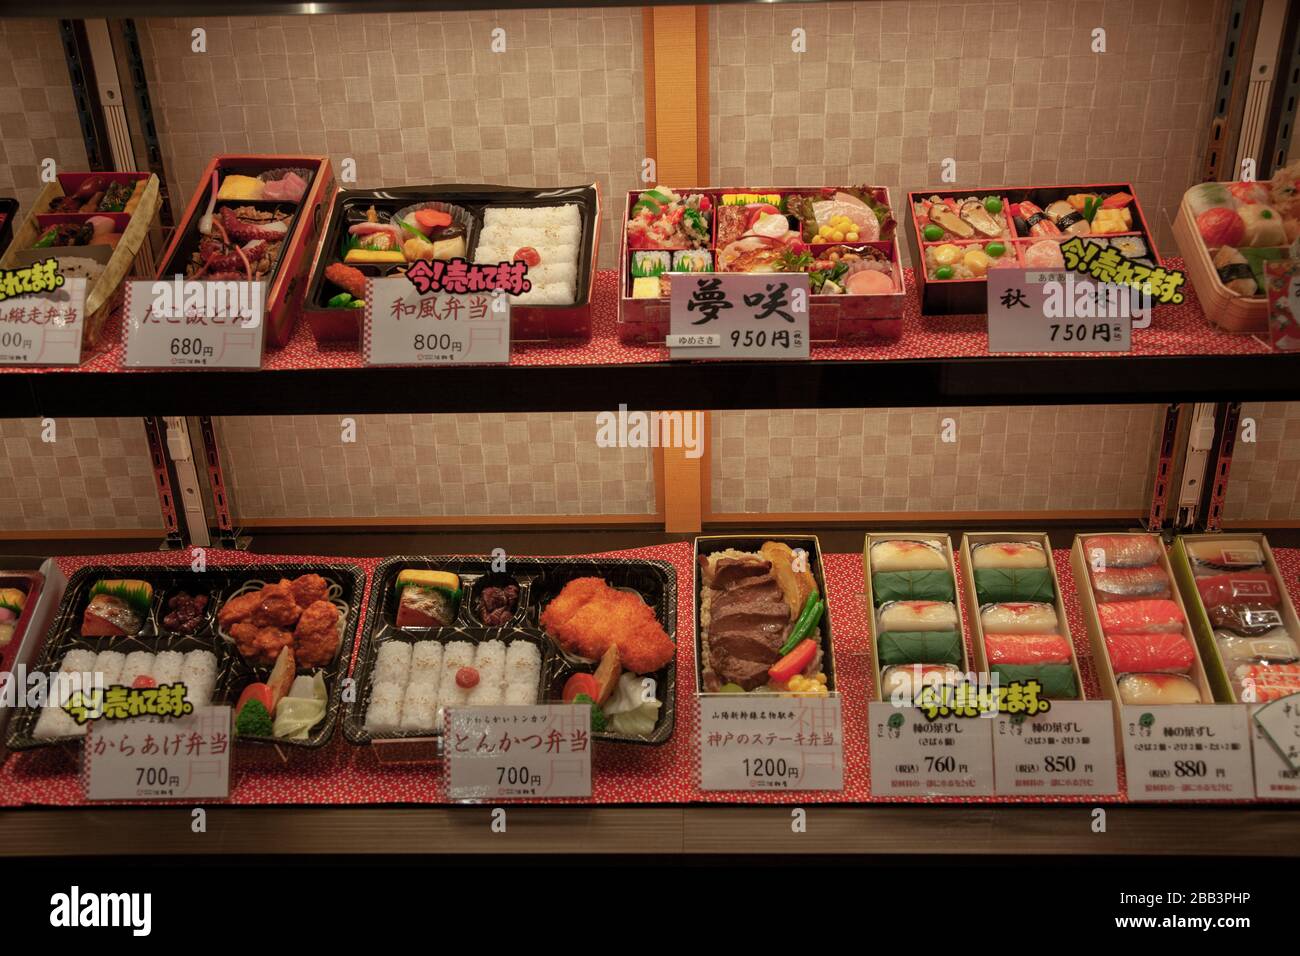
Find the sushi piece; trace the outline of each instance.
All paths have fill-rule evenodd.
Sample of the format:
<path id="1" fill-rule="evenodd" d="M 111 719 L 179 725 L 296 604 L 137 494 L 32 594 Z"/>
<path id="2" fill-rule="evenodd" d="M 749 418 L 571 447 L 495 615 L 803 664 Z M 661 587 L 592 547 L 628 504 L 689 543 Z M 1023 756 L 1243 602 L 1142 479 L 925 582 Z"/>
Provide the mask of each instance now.
<path id="1" fill-rule="evenodd" d="M 883 667 L 888 665 L 938 663 L 961 664 L 963 660 L 963 647 L 960 632 L 953 631 L 927 631 L 881 632 L 877 639 L 878 663 Z"/>
<path id="2" fill-rule="evenodd" d="M 873 598 L 877 606 L 890 601 L 912 601 L 919 600 L 955 602 L 956 596 L 953 575 L 949 570 L 881 572 L 872 575 Z"/>
<path id="3" fill-rule="evenodd" d="M 1187 673 L 1196 657 L 1190 641 L 1180 632 L 1155 632 L 1136 634 L 1105 634 L 1105 640 L 1114 673 L 1145 672 Z"/>
<path id="4" fill-rule="evenodd" d="M 1292 664 L 1269 665 L 1265 664 L 1238 665 L 1233 672 L 1233 681 L 1238 693 L 1238 699 L 1250 702 L 1265 702 L 1300 693 L 1300 665 Z"/>
<path id="5" fill-rule="evenodd" d="M 631 272 L 634 278 L 651 277 L 656 277 L 672 268 L 672 254 L 665 250 L 638 250 L 632 252 L 631 267 Z"/>
<path id="6" fill-rule="evenodd" d="M 1300 649 L 1292 638 L 1282 628 L 1275 628 L 1262 635 L 1253 637 L 1240 636 L 1226 630 L 1215 630 L 1214 635 L 1220 652 L 1225 660 L 1235 663 L 1288 663 L 1300 661 Z"/>
<path id="7" fill-rule="evenodd" d="M 1251 571 L 1220 574 L 1208 577 L 1197 578 L 1195 583 L 1202 600 L 1206 606 L 1247 602 L 1272 607 L 1280 606 L 1281 599 L 1280 590 L 1272 575 L 1265 571 Z"/>
<path id="8" fill-rule="evenodd" d="M 1078 694 L 1078 687 L 1073 667 L 1067 663 L 1063 663 L 1022 665 L 1012 664 L 990 664 L 990 673 L 997 675 L 1000 685 L 1016 683 L 1023 685 L 1035 680 L 1039 686 L 1038 693 L 1040 697 L 1059 700 L 1076 698 Z"/>
<path id="9" fill-rule="evenodd" d="M 872 572 L 888 572 L 946 570 L 949 566 L 943 546 L 938 540 L 880 540 L 872 544 L 870 551 L 870 564 Z"/>
<path id="10" fill-rule="evenodd" d="M 914 664 L 885 667 L 881 675 L 881 692 L 883 700 L 889 700 L 897 697 L 904 701 L 914 701 L 923 688 L 930 687 L 954 686 L 962 679 L 962 673 L 957 667 L 950 664 Z"/>
<path id="11" fill-rule="evenodd" d="M 420 627 L 446 627 L 454 623 L 461 594 L 460 579 L 456 574 L 448 572 L 407 569 L 399 573 L 396 583 L 400 598 L 396 620 L 397 628 Z"/>
<path id="12" fill-rule="evenodd" d="M 1051 633 L 1025 634 L 999 634 L 985 633 L 985 650 L 989 664 L 1031 665 L 1044 664 L 1070 664 L 1071 650 L 1069 642 L 1062 635 Z"/>
<path id="13" fill-rule="evenodd" d="M 1169 674 L 1127 674 L 1120 677 L 1117 683 L 1122 703 L 1129 705 L 1201 704 L 1201 696 L 1195 684 L 1185 676 Z"/>
<path id="14" fill-rule="evenodd" d="M 1285 625 L 1280 612 L 1269 605 L 1255 602 L 1241 602 L 1241 603 L 1210 605 L 1206 606 L 1207 615 L 1213 627 L 1227 630 L 1242 636 L 1260 636 Z"/>
<path id="15" fill-rule="evenodd" d="M 1197 184 L 1188 189 L 1184 195 L 1184 200 L 1187 204 L 1193 219 L 1199 218 L 1204 212 L 1214 208 L 1224 208 L 1231 209 L 1235 207 L 1235 202 L 1226 185 L 1222 183 L 1213 182 Z"/>
<path id="16" fill-rule="evenodd" d="M 1173 633 L 1182 634 L 1185 624 L 1185 618 L 1181 609 L 1174 601 L 1165 599 L 1138 600 L 1099 604 L 1097 610 L 1102 629 L 1108 640 L 1112 636 L 1145 635 L 1157 633 Z"/>
<path id="17" fill-rule="evenodd" d="M 1024 258 L 1026 267 L 1034 269 L 1063 269 L 1065 264 L 1063 255 L 1059 243 L 1053 240 L 1044 240 L 1033 243 L 1024 249 Z"/>
<path id="18" fill-rule="evenodd" d="M 1235 247 L 1224 245 L 1215 253 L 1212 262 L 1220 281 L 1230 291 L 1243 296 L 1254 296 L 1262 293 L 1254 273 L 1245 255 Z"/>
<path id="19" fill-rule="evenodd" d="M 1159 565 L 1139 568 L 1122 568 L 1114 567 L 1103 570 L 1092 569 L 1091 574 L 1096 600 L 1103 603 L 1139 599 L 1168 598 L 1172 596 L 1169 578 Z"/>
<path id="20" fill-rule="evenodd" d="M 1091 567 L 1113 567 L 1126 568 L 1143 567 L 1158 563 L 1163 553 L 1163 547 L 1158 538 L 1150 535 L 1103 535 L 1084 538 L 1082 542 L 1085 557 Z"/>
<path id="21" fill-rule="evenodd" d="M 712 253 L 706 250 L 680 250 L 672 253 L 671 269 L 676 272 L 695 273 L 705 273 L 714 271 Z"/>
<path id="22" fill-rule="evenodd" d="M 1022 201 L 1019 205 L 1019 214 L 1024 222 L 1027 235 L 1038 237 L 1057 236 L 1061 235 L 1061 231 L 1047 213 L 1035 204 L 1027 201 Z"/>
<path id="23" fill-rule="evenodd" d="M 1055 601 L 1056 593 L 1051 572 L 1048 568 L 977 568 L 972 571 L 976 590 L 980 603 L 1033 602 L 1050 603 Z"/>
<path id="24" fill-rule="evenodd" d="M 1258 248 L 1287 246 L 1287 236 L 1282 218 L 1273 208 L 1262 205 L 1249 205 L 1237 209 L 1245 228 L 1243 241 L 1245 245 Z"/>
<path id="25" fill-rule="evenodd" d="M 1111 246 L 1127 258 L 1147 264 L 1152 264 L 1149 245 L 1144 238 L 1137 236 L 1117 236 L 1109 240 Z"/>
<path id="26" fill-rule="evenodd" d="M 1246 229 L 1244 221 L 1235 209 L 1226 207 L 1213 207 L 1205 211 L 1195 218 L 1196 226 L 1205 245 L 1209 248 L 1240 245 L 1244 241 Z"/>
<path id="27" fill-rule="evenodd" d="M 972 550 L 972 566 L 978 569 L 1043 568 L 1047 568 L 1047 557 L 1042 545 L 1036 542 L 990 542 L 976 545 Z"/>
<path id="28" fill-rule="evenodd" d="M 880 631 L 954 630 L 959 626 L 957 611 L 954 604 L 934 601 L 902 601 L 900 602 L 889 602 L 881 606 L 879 612 Z"/>
<path id="29" fill-rule="evenodd" d="M 1066 200 L 1058 200 L 1049 204 L 1044 211 L 1045 213 L 1061 232 L 1078 235 L 1087 235 L 1092 231 L 1089 221 L 1084 216 L 1082 212 L 1076 209 Z"/>
<path id="30" fill-rule="evenodd" d="M 1002 235 L 1002 225 L 990 213 L 982 202 L 974 197 L 962 202 L 959 213 L 960 219 L 966 222 L 977 232 L 988 238 L 996 238 Z"/>
<path id="31" fill-rule="evenodd" d="M 100 580 L 90 588 L 91 599 L 83 614 L 81 633 L 84 637 L 101 636 L 113 637 L 134 636 L 139 633 L 150 611 L 153 597 L 153 588 L 148 582 L 136 580 Z"/>
<path id="32" fill-rule="evenodd" d="M 1194 570 L 1199 574 L 1260 569 L 1264 567 L 1264 553 L 1256 542 L 1248 540 L 1223 539 L 1225 540 L 1202 540 L 1191 542 L 1185 542 L 1185 548 Z"/>
<path id="33" fill-rule="evenodd" d="M 2 588 L 0 592 L 0 648 L 7 646 L 11 641 L 14 635 L 18 620 L 22 613 L 27 597 L 26 593 L 19 589 L 13 588 Z"/>
<path id="34" fill-rule="evenodd" d="M 986 634 L 1028 634 L 1055 633 L 1060 626 L 1055 609 L 1052 604 L 1032 602 L 988 604 L 981 607 L 981 625 Z"/>

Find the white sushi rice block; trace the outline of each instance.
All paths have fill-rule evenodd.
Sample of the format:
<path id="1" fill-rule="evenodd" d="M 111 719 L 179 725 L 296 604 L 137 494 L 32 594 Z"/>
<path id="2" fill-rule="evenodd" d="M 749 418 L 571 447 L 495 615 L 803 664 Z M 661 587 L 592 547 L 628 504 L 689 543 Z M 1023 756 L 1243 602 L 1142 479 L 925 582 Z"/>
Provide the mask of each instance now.
<path id="1" fill-rule="evenodd" d="M 77 672 L 93 672 L 97 654 L 93 651 L 81 649 L 75 649 L 66 653 L 59 666 L 59 671 L 64 673 Z"/>
<path id="2" fill-rule="evenodd" d="M 217 675 L 217 658 L 212 652 L 204 650 L 195 650 L 184 655 L 181 678 L 186 687 L 186 698 L 195 708 L 210 705 Z"/>
<path id="3" fill-rule="evenodd" d="M 484 213 L 484 225 L 476 242 L 475 263 L 513 262 L 515 252 L 525 246 L 535 248 L 540 258 L 540 265 L 528 268 L 528 276 L 532 289 L 511 299 L 518 304 L 573 304 L 576 298 L 578 255 L 582 227 L 580 211 L 576 203 L 535 207 L 488 207 Z"/>
<path id="4" fill-rule="evenodd" d="M 537 687 L 536 682 L 529 684 L 515 682 L 508 684 L 504 696 L 504 704 L 511 706 L 530 706 L 537 703 Z"/>
<path id="5" fill-rule="evenodd" d="M 88 728 L 88 723 L 79 726 L 73 718 L 59 706 L 44 706 L 41 710 L 32 733 L 33 737 L 39 739 L 52 739 L 62 737 L 84 735 Z"/>
<path id="6" fill-rule="evenodd" d="M 159 685 L 176 683 L 180 680 L 184 662 L 184 653 L 177 651 L 161 651 L 154 658 L 152 675 Z"/>
<path id="7" fill-rule="evenodd" d="M 505 698 L 501 683 L 489 683 L 481 680 L 475 687 L 470 690 L 466 703 L 471 706 L 493 706 L 501 704 Z"/>
<path id="8" fill-rule="evenodd" d="M 469 691 L 459 686 L 456 680 L 457 672 L 463 667 L 474 667 L 475 646 L 469 642 L 451 642 L 444 648 L 443 661 L 443 674 L 439 690 L 439 707 L 463 705 L 467 702 Z"/>
<path id="9" fill-rule="evenodd" d="M 378 732 L 392 731 L 400 728 L 401 720 L 401 707 L 403 696 L 403 688 L 395 683 L 386 682 L 373 684 L 366 715 L 365 726 L 367 730 Z"/>
<path id="10" fill-rule="evenodd" d="M 125 662 L 125 655 L 119 652 L 111 651 L 103 651 L 96 656 L 92 670 L 97 673 L 104 687 L 120 683 L 120 678 Z"/>
<path id="11" fill-rule="evenodd" d="M 403 700 L 400 725 L 403 730 L 434 730 L 438 708 L 438 684 L 430 681 L 413 681 L 405 689 Z"/>
<path id="12" fill-rule="evenodd" d="M 432 683 L 436 686 L 440 681 L 442 672 L 443 652 L 442 645 L 434 640 L 426 640 L 415 643 L 412 650 L 410 666 L 410 682 Z"/>
<path id="13" fill-rule="evenodd" d="M 412 658 L 412 647 L 408 642 L 391 640 L 380 644 L 376 658 L 372 682 L 376 684 L 383 683 L 393 683 L 403 688 L 407 682 Z"/>
<path id="14" fill-rule="evenodd" d="M 533 642 L 525 640 L 515 640 L 508 646 L 505 663 L 505 676 L 508 684 L 522 683 L 536 685 L 539 677 L 541 664 L 540 651 Z"/>
<path id="15" fill-rule="evenodd" d="M 133 651 L 127 655 L 118 682 L 127 687 L 133 686 L 135 680 L 141 676 L 153 677 L 154 654 L 146 651 Z"/>

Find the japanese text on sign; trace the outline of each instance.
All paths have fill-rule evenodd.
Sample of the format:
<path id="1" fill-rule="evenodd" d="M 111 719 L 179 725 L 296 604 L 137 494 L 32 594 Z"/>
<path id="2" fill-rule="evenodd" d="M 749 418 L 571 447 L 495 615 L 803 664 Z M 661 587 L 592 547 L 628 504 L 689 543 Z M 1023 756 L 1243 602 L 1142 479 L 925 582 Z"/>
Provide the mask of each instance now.
<path id="1" fill-rule="evenodd" d="M 183 280 L 178 277 L 171 281 L 133 281 L 126 284 L 124 364 L 129 367 L 160 368 L 260 368 L 264 335 L 263 318 L 267 283 L 259 281 Z"/>
<path id="2" fill-rule="evenodd" d="M 1123 706 L 1121 717 L 1128 790 L 1131 799 L 1171 801 L 1205 799 L 1240 799 L 1253 797 L 1255 793 L 1245 705 L 1186 705 L 1174 707 Z"/>
<path id="3" fill-rule="evenodd" d="M 993 793 L 992 720 L 934 719 L 917 709 L 897 706 L 889 702 L 870 702 L 869 719 L 871 762 L 871 787 L 874 795 L 941 795 L 945 794 L 988 795 Z"/>
<path id="4" fill-rule="evenodd" d="M 1049 700 L 1039 696 L 1042 687 L 1037 681 L 1014 682 L 1004 685 L 961 681 L 954 685 L 923 685 L 914 702 L 930 719 L 953 716 L 962 718 L 991 717 L 998 713 L 1014 715 L 1021 714 L 1032 716 L 1047 712 L 1053 706 Z"/>
<path id="5" fill-rule="evenodd" d="M 403 277 L 370 280 L 363 316 L 363 352 L 367 363 L 373 365 L 407 364 L 505 363 L 509 361 L 510 339 L 510 299 L 503 293 L 477 292 L 466 294 L 440 292 L 420 293 Z"/>
<path id="6" fill-rule="evenodd" d="M 458 294 L 503 292 L 514 295 L 522 294 L 531 290 L 532 284 L 527 277 L 528 265 L 522 260 L 492 264 L 473 264 L 462 258 L 456 258 L 449 260 L 419 260 L 407 270 L 405 277 L 420 295 L 442 292 Z"/>
<path id="7" fill-rule="evenodd" d="M 589 797 L 591 793 L 591 708 L 583 705 L 545 704 L 532 706 L 483 707 L 452 707 L 445 710 L 444 752 L 448 795 L 455 800 L 566 797 Z"/>
<path id="8" fill-rule="evenodd" d="M 1054 701 L 1050 715 L 999 715 L 994 722 L 993 744 L 996 792 L 1005 795 L 1112 794 L 1118 792 L 1118 781 L 1112 706 L 1107 701 Z"/>
<path id="9" fill-rule="evenodd" d="M 66 281 L 59 269 L 59 261 L 52 257 L 28 266 L 10 269 L 0 270 L 0 302 L 19 296 L 43 293 L 61 288 Z"/>
<path id="10" fill-rule="evenodd" d="M 62 707 L 79 726 L 90 720 L 123 720 L 141 716 L 182 717 L 194 712 L 193 704 L 186 699 L 186 685 L 180 682 L 152 687 L 129 687 L 118 685 L 93 690 L 88 693 L 77 691 Z"/>
<path id="11" fill-rule="evenodd" d="M 25 270 L 8 270 L 5 275 L 6 288 L 18 288 L 18 282 L 10 277 L 16 274 L 34 270 L 25 282 L 34 288 L 38 285 L 45 287 L 40 293 L 0 296 L 0 364 L 68 365 L 80 363 L 87 282 L 85 278 L 67 278 L 42 268 L 44 262 Z M 30 276 L 40 275 L 39 281 Z M 45 261 L 57 264 L 56 260 Z"/>
<path id="12" fill-rule="evenodd" d="M 722 359 L 797 359 L 809 357 L 809 287 L 807 274 L 679 274 L 671 275 L 670 322 L 670 347 L 673 357 Z M 704 336 L 716 336 L 717 345 L 705 344 Z"/>
<path id="13" fill-rule="evenodd" d="M 1109 285 L 1128 286 L 1148 294 L 1160 304 L 1179 304 L 1185 299 L 1181 289 L 1186 280 L 1184 274 L 1176 270 L 1166 270 L 1158 266 L 1143 264 L 1127 257 L 1113 246 L 1104 247 L 1095 242 L 1075 236 L 1064 242 L 1060 248 L 1067 268 Z"/>
<path id="14" fill-rule="evenodd" d="M 97 720 L 90 723 L 84 748 L 84 775 L 88 800 L 218 799 L 228 797 L 231 741 L 231 710 L 229 706 L 200 707 L 183 718 L 139 717 L 130 720 L 107 722 Z"/>
<path id="15" fill-rule="evenodd" d="M 839 696 L 783 696 L 722 694 L 700 696 L 700 785 L 702 790 L 843 790 L 842 708 Z"/>
<path id="16" fill-rule="evenodd" d="M 1253 707 L 1250 725 L 1255 769 L 1255 784 L 1257 797 L 1264 799 L 1300 800 L 1300 693 Z"/>

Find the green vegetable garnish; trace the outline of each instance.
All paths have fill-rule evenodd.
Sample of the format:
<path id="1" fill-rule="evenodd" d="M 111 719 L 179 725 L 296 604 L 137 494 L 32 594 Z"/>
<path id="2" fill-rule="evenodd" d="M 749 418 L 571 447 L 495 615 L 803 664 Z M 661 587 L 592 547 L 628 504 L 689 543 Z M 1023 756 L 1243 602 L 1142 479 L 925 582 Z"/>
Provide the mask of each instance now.
<path id="1" fill-rule="evenodd" d="M 997 258 L 1003 256 L 1006 250 L 1004 244 L 997 242 L 991 242 L 985 248 L 986 254 L 993 258 Z"/>
<path id="2" fill-rule="evenodd" d="M 592 716 L 592 728 L 593 732 L 600 732 L 605 730 L 607 725 L 607 721 L 604 713 L 599 706 L 589 695 L 583 694 L 578 694 L 574 699 L 573 703 L 580 703 L 590 705 Z"/>
<path id="3" fill-rule="evenodd" d="M 632 208 L 632 215 L 636 216 L 639 210 L 643 208 L 649 210 L 652 215 L 658 215 L 662 207 L 653 200 L 644 197 L 644 193 L 642 197 L 637 201 Z"/>
<path id="4" fill-rule="evenodd" d="M 326 307 L 337 308 L 347 307 L 353 300 L 352 294 L 346 292 L 342 292 L 329 299 Z"/>
<path id="5" fill-rule="evenodd" d="M 803 272 L 808 270 L 815 260 L 810 251 L 797 252 L 788 249 L 781 253 L 779 260 L 780 271 L 789 272 Z"/>
<path id="6" fill-rule="evenodd" d="M 997 197 L 991 196 L 984 199 L 984 206 L 987 212 L 994 215 L 1001 213 L 1003 206 L 1002 201 Z"/>
<path id="7" fill-rule="evenodd" d="M 653 201 L 661 205 L 669 203 L 670 201 L 669 197 L 662 192 L 655 189 L 644 191 L 639 198 L 644 199 L 648 197 Z"/>
<path id="8" fill-rule="evenodd" d="M 92 597 L 99 595 L 103 595 L 117 598 L 143 617 L 149 614 L 151 607 L 152 595 L 138 588 L 125 585 L 121 583 L 110 585 L 103 581 L 99 581 L 93 585 L 90 592 Z"/>
<path id="9" fill-rule="evenodd" d="M 413 236 L 428 241 L 428 237 L 422 232 L 416 228 L 408 224 L 404 219 L 399 220 L 395 220 L 398 226 L 408 232 Z"/>
<path id="10" fill-rule="evenodd" d="M 938 267 L 935 271 L 935 278 L 941 280 L 953 279 L 954 271 L 951 266 L 945 266 Z"/>
<path id="11" fill-rule="evenodd" d="M 1097 212 L 1102 206 L 1102 201 L 1099 197 L 1093 196 L 1085 198 L 1082 212 L 1084 219 L 1090 223 L 1092 222 Z"/>
<path id="12" fill-rule="evenodd" d="M 268 737 L 273 736 L 273 721 L 265 706 L 259 701 L 254 699 L 247 702 L 236 719 L 235 728 L 237 734 L 247 736 L 255 736 Z"/>
<path id="13" fill-rule="evenodd" d="M 57 236 L 57 227 L 51 226 L 38 239 L 34 244 L 32 248 L 46 248 L 53 245 Z"/>
<path id="14" fill-rule="evenodd" d="M 720 693 L 745 693 L 744 688 L 737 684 L 732 682 L 721 685 L 718 691 Z"/>
<path id="15" fill-rule="evenodd" d="M 783 656 L 790 653 L 794 648 L 812 629 L 816 620 L 820 619 L 821 613 L 824 608 L 824 602 L 819 599 L 817 593 L 810 593 L 800 614 L 788 637 L 782 646 L 779 653 Z"/>
<path id="16" fill-rule="evenodd" d="M 923 230 L 923 236 L 926 241 L 933 242 L 941 240 L 944 235 L 944 230 L 940 226 L 933 224 L 927 224 Z"/>
<path id="17" fill-rule="evenodd" d="M 462 589 L 458 588 L 453 590 L 444 587 L 432 586 L 420 582 L 410 581 L 397 581 L 395 584 L 395 589 L 399 596 L 402 591 L 408 587 L 412 587 L 430 591 L 436 591 L 441 593 L 448 597 L 453 603 L 458 602 L 462 593 Z"/>

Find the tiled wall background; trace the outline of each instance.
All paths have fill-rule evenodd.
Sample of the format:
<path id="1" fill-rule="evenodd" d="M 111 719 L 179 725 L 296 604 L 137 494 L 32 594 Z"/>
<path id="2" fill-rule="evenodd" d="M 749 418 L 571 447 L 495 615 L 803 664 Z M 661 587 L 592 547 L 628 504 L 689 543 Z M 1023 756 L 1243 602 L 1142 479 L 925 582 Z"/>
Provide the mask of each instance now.
<path id="1" fill-rule="evenodd" d="M 618 195 L 635 187 L 645 149 L 640 8 L 609 9 L 146 20 L 141 45 L 175 203 L 188 201 L 208 160 L 218 152 L 329 154 L 336 172 L 345 157 L 357 160 L 357 188 L 451 182 L 520 185 L 574 185 L 599 180 L 606 205 L 602 228 L 602 266 L 615 268 L 621 211 Z M 191 53 L 191 30 L 207 30 L 207 53 Z M 506 52 L 491 52 L 492 30 L 505 29 Z"/>
<path id="2" fill-rule="evenodd" d="M 1239 439 L 1235 447 L 1225 505 L 1225 520 L 1252 521 L 1300 520 L 1300 402 L 1284 403 L 1245 403 L 1242 408 L 1243 423 L 1248 419 L 1254 422 L 1256 441 L 1249 442 Z"/>
<path id="3" fill-rule="evenodd" d="M 899 409 L 759 410 L 715 412 L 713 416 L 712 508 L 715 513 L 754 512 L 898 512 L 1103 510 L 1143 512 L 1149 503 L 1160 407 L 1145 405 Z M 953 443 L 941 440 L 948 419 L 952 424 Z"/>
<path id="4" fill-rule="evenodd" d="M 1227 6 L 1225 0 L 900 0 L 886 3 L 746 4 L 710 8 L 712 157 L 715 183 L 761 187 L 868 183 L 887 186 L 900 206 L 908 189 L 922 190 L 940 185 L 940 162 L 949 157 L 957 160 L 955 187 L 1132 181 L 1162 252 L 1176 254 L 1170 226 L 1182 193 L 1193 183 L 1203 147 Z M 1106 30 L 1107 53 L 1091 53 L 1091 30 Z M 792 52 L 792 30 L 806 30 L 807 52 Z"/>
<path id="5" fill-rule="evenodd" d="M 162 529 L 162 519 L 154 487 L 144 428 L 140 419 L 60 419 L 54 423 L 54 442 L 43 442 L 40 420 L 0 418 L 0 532 L 86 530 Z"/>
<path id="6" fill-rule="evenodd" d="M 433 516 L 452 515 L 551 515 L 653 514 L 656 508 L 651 451 L 644 449 L 598 448 L 595 443 L 596 425 L 594 413 L 443 415 L 357 416 L 355 443 L 345 443 L 339 417 L 222 417 L 219 425 L 236 509 L 240 518 Z"/>
<path id="7" fill-rule="evenodd" d="M 0 19 L 0 195 L 18 197 L 21 215 L 25 215 L 41 190 L 40 163 L 50 157 L 60 166 L 70 169 L 84 169 L 87 161 L 58 30 L 57 19 Z"/>

